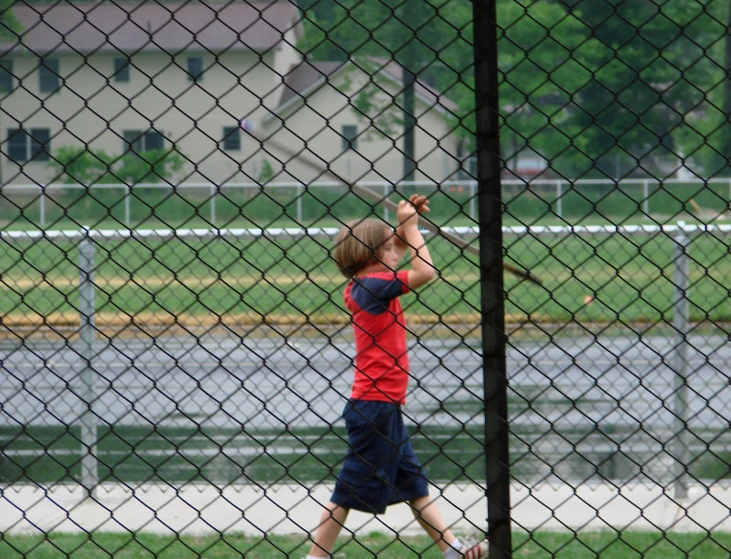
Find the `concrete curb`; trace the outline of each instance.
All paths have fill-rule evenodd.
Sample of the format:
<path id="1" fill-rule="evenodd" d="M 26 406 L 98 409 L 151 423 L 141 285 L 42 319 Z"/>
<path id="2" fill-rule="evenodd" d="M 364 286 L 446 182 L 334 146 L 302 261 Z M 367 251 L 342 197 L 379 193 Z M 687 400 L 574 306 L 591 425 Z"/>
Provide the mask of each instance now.
<path id="1" fill-rule="evenodd" d="M 322 485 L 309 488 L 292 485 L 281 485 L 264 488 L 248 485 L 217 486 L 190 484 L 177 488 L 162 484 L 147 484 L 134 487 L 106 484 L 99 487 L 93 499 L 85 498 L 81 487 L 73 485 L 56 485 L 48 488 L 26 485 L 3 486 L 0 498 L 0 533 L 88 532 L 92 531 L 197 534 L 235 532 L 261 536 L 265 534 L 305 534 L 316 529 L 322 504 L 329 500 L 331 488 Z M 688 498 L 681 501 L 674 499 L 671 491 L 652 485 L 635 484 L 618 487 L 606 484 L 572 486 L 548 483 L 535 487 L 514 487 L 511 495 L 515 530 L 618 530 L 731 531 L 731 488 L 726 484 L 715 484 L 709 488 L 698 486 L 691 488 Z M 447 522 L 459 533 L 485 532 L 487 506 L 483 488 L 477 485 L 451 484 L 442 490 L 437 502 Z M 378 517 L 353 511 L 345 528 L 353 533 L 384 532 L 410 534 L 423 533 L 405 504 L 389 507 L 386 514 Z"/>

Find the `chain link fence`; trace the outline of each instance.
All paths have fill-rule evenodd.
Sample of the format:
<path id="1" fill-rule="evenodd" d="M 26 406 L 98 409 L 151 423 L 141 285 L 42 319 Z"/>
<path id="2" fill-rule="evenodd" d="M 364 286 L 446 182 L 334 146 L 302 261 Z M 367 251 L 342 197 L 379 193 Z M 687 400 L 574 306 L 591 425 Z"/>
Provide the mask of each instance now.
<path id="1" fill-rule="evenodd" d="M 350 444 L 342 412 L 351 394 L 355 353 L 351 317 L 342 297 L 347 284 L 332 259 L 335 236 L 345 223 L 370 216 L 397 225 L 393 203 L 419 193 L 429 197 L 431 210 L 421 221 L 436 273 L 434 281 L 402 298 L 411 364 L 403 419 L 446 525 L 463 540 L 488 537 L 492 557 L 728 557 L 731 549 L 729 423 L 729 296 L 731 101 L 728 85 L 729 2 L 690 0 L 627 2 L 596 0 L 525 2 L 384 0 L 51 2 L 4 1 L 0 11 L 0 557 L 306 557 Z M 331 553 L 338 557 L 441 557 L 408 507 L 399 503 L 378 516 L 353 511 Z"/>

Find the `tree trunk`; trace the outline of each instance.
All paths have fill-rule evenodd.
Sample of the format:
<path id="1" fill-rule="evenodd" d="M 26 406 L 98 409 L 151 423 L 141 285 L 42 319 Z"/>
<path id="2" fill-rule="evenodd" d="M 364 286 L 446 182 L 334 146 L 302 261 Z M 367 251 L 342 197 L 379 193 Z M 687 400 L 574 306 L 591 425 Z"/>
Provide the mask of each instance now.
<path id="1" fill-rule="evenodd" d="M 724 69 L 725 71 L 723 91 L 723 111 L 725 120 L 723 123 L 721 141 L 721 165 L 718 170 L 714 169 L 714 174 L 727 175 L 730 167 L 729 159 L 731 156 L 731 54 L 731 38 L 730 34 L 731 28 L 731 2 L 729 2 L 727 18 L 727 27 L 724 42 Z"/>
<path id="2" fill-rule="evenodd" d="M 404 141 L 403 178 L 404 181 L 414 181 L 416 164 L 415 155 L 415 126 L 416 122 L 415 111 L 415 88 L 416 76 L 406 66 L 402 66 L 403 76 L 403 85 L 404 89 L 403 100 Z M 414 190 L 414 186 L 407 186 L 404 193 L 409 193 Z"/>

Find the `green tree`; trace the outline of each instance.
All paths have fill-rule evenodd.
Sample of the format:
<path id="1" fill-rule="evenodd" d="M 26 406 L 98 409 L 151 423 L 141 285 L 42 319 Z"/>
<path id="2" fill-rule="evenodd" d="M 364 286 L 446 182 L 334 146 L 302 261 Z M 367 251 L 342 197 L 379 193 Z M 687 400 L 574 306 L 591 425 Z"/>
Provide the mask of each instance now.
<path id="1" fill-rule="evenodd" d="M 113 173 L 128 184 L 151 183 L 160 183 L 168 180 L 183 168 L 185 162 L 183 157 L 177 151 L 162 148 L 133 153 L 127 153 L 122 157 L 120 166 Z"/>
<path id="2" fill-rule="evenodd" d="M 185 162 L 183 157 L 176 151 L 168 149 L 158 149 L 145 151 L 138 153 L 129 152 L 121 157 L 112 156 L 101 150 L 92 150 L 85 147 L 63 146 L 56 151 L 48 165 L 55 173 L 55 180 L 68 184 L 81 184 L 87 186 L 95 184 L 108 184 L 123 183 L 132 185 L 142 183 L 159 183 L 170 179 L 183 168 Z"/>
<path id="3" fill-rule="evenodd" d="M 617 160 L 624 161 L 626 169 L 633 169 L 644 156 L 669 157 L 678 154 L 731 153 L 731 84 L 726 77 L 731 67 L 731 46 L 724 61 L 723 45 L 728 43 L 726 18 L 731 19 L 729 0 L 687 1 L 556 0 L 534 1 L 498 0 L 500 88 L 504 157 L 510 161 L 527 146 L 549 158 L 554 170 L 570 178 L 617 175 Z M 458 102 L 460 109 L 453 119 L 454 129 L 470 147 L 474 132 L 474 92 L 471 5 L 467 0 L 421 2 L 420 10 L 407 3 L 320 0 L 305 11 L 311 19 L 303 47 L 317 58 L 341 58 L 363 54 L 390 57 L 410 67 L 419 78 L 430 79 L 438 93 Z"/>
<path id="4" fill-rule="evenodd" d="M 427 74 L 432 67 L 439 66 L 440 47 L 448 45 L 459 37 L 458 30 L 447 25 L 440 16 L 440 10 L 447 5 L 428 0 L 320 0 L 316 2 L 304 0 L 306 31 L 304 41 L 299 45 L 304 53 L 318 59 L 339 59 L 372 57 L 392 60 L 398 63 L 402 70 L 402 88 L 400 98 L 393 101 L 401 114 L 395 117 L 393 111 L 383 111 L 374 106 L 367 106 L 370 93 L 360 97 L 357 109 L 370 119 L 375 114 L 380 122 L 375 125 L 382 130 L 389 130 L 395 122 L 403 125 L 404 149 L 404 180 L 413 180 L 415 167 L 415 130 L 416 124 L 415 91 L 417 78 Z M 444 36 L 447 28 L 449 37 Z"/>
<path id="5" fill-rule="evenodd" d="M 698 154 L 706 169 L 706 176 L 731 175 L 731 35 L 728 30 L 731 25 L 731 3 L 727 0 L 711 0 L 706 7 L 708 29 L 713 31 L 709 38 L 715 38 L 715 42 L 707 52 L 709 57 L 718 63 L 717 71 L 713 73 L 715 79 L 714 83 L 720 86 L 711 89 L 705 108 L 703 119 L 698 119 L 697 127 L 690 130 L 686 147 L 687 153 Z"/>
<path id="6" fill-rule="evenodd" d="M 13 14 L 11 9 L 16 2 L 13 0 L 0 0 L 0 40 L 5 41 L 17 39 L 18 34 L 21 30 L 20 24 Z"/>
<path id="7" fill-rule="evenodd" d="M 475 103 L 472 37 L 472 4 L 467 0 L 443 2 L 392 3 L 375 0 L 347 3 L 321 0 L 305 8 L 307 30 L 301 47 L 307 54 L 323 59 L 366 54 L 395 60 L 406 68 L 404 93 L 408 92 L 411 74 L 430 84 L 436 92 L 456 102 L 460 109 L 449 117 L 450 128 L 463 139 L 467 151 L 474 143 L 474 111 Z M 590 77 L 590 73 L 571 57 L 577 49 L 588 49 L 589 29 L 569 13 L 567 7 L 551 2 L 534 2 L 527 6 L 512 0 L 500 0 L 498 7 L 500 35 L 499 51 L 502 76 L 500 98 L 508 144 L 505 156 L 514 157 L 527 145 L 548 156 L 563 153 L 572 142 L 563 129 L 574 88 L 580 88 Z M 406 93 L 402 102 L 403 116 L 376 105 L 371 91 L 364 91 L 356 97 L 355 107 L 362 113 L 383 115 L 378 127 L 391 132 L 389 125 L 403 126 L 406 131 L 413 125 L 411 100 Z"/>
<path id="8" fill-rule="evenodd" d="M 120 182 L 118 178 L 114 176 L 111 170 L 116 158 L 101 150 L 92 150 L 82 147 L 62 146 L 56 151 L 48 165 L 54 172 L 53 182 L 59 181 L 68 184 L 80 184 L 85 185 Z"/>
<path id="9" fill-rule="evenodd" d="M 591 39 L 590 30 L 559 3 L 547 2 L 535 2 L 526 7 L 512 0 L 503 0 L 498 5 L 498 24 L 501 31 L 498 47 L 501 76 L 499 96 L 502 118 L 503 155 L 508 162 L 518 159 L 527 146 L 550 160 L 554 169 L 560 168 L 566 159 L 573 159 L 575 127 L 570 124 L 570 115 L 576 108 L 577 94 L 591 78 L 591 72 L 579 60 L 588 57 L 596 46 Z"/>
<path id="10" fill-rule="evenodd" d="M 677 140 L 687 125 L 687 116 L 700 107 L 719 76 L 717 63 L 707 54 L 721 38 L 719 22 L 702 3 L 683 0 L 671 0 L 661 3 L 642 0 L 630 3 L 613 0 L 583 0 L 555 3 L 568 6 L 570 13 L 590 32 L 587 40 L 573 57 L 589 76 L 583 84 L 569 92 L 575 105 L 567 114 L 566 125 L 572 132 L 572 141 L 584 164 L 575 165 L 574 176 L 593 175 L 616 176 L 615 161 L 617 157 L 636 163 L 646 156 L 668 157 L 678 154 Z"/>
<path id="11" fill-rule="evenodd" d="M 184 159 L 177 151 L 161 149 L 145 151 L 139 153 L 129 152 L 121 157 L 109 155 L 102 150 L 94 150 L 84 147 L 61 146 L 53 155 L 47 166 L 55 172 L 52 180 L 70 184 L 79 184 L 86 187 L 85 191 L 74 190 L 72 206 L 83 200 L 87 213 L 92 209 L 92 200 L 110 210 L 118 203 L 118 197 L 109 190 L 90 191 L 89 186 L 103 184 L 122 184 L 131 185 L 160 182 L 170 180 L 174 174 L 184 167 Z"/>
<path id="12" fill-rule="evenodd" d="M 272 166 L 268 159 L 264 159 L 262 167 L 257 178 L 257 182 L 262 185 L 266 184 L 272 180 L 274 176 L 274 171 Z"/>

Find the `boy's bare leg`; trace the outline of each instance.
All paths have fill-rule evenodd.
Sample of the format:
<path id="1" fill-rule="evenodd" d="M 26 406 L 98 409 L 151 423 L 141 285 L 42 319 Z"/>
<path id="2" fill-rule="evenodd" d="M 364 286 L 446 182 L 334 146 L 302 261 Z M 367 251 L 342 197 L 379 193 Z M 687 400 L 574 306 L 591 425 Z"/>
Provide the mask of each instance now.
<path id="1" fill-rule="evenodd" d="M 409 504 L 412 508 L 412 512 L 421 526 L 434 541 L 443 553 L 457 539 L 448 528 L 440 512 L 433 499 L 428 496 L 410 500 Z"/>
<path id="2" fill-rule="evenodd" d="M 335 542 L 348 516 L 349 510 L 330 502 L 325 507 L 321 516 L 320 523 L 316 531 L 315 537 L 309 553 L 309 557 L 324 558 L 329 558 Z"/>

